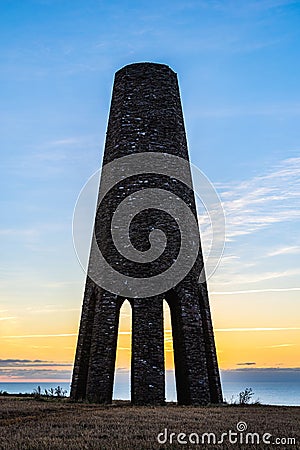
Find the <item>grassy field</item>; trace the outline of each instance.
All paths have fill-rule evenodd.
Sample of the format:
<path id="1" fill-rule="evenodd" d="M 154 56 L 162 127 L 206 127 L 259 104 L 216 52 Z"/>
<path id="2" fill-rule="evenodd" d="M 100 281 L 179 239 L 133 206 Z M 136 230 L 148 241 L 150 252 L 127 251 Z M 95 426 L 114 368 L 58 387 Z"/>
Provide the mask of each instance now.
<path id="1" fill-rule="evenodd" d="M 135 407 L 125 402 L 118 402 L 109 406 L 71 403 L 67 400 L 38 401 L 32 398 L 0 397 L 0 449 L 11 450 L 75 449 L 119 450 L 168 449 L 174 448 L 193 449 L 245 449 L 260 448 L 293 449 L 300 448 L 300 407 L 254 406 L 234 406 L 182 407 L 171 405 L 160 407 Z M 248 430 L 231 436 L 233 440 L 237 438 L 243 443 L 230 443 L 227 436 L 223 438 L 224 442 L 218 445 L 208 442 L 208 437 L 204 435 L 204 443 L 201 445 L 202 433 L 215 433 L 217 442 L 222 434 L 229 431 L 236 432 L 238 422 L 245 422 Z M 255 445 L 245 443 L 247 432 L 260 434 L 259 439 L 266 432 L 273 436 L 264 438 L 274 443 L 276 438 L 283 438 L 279 444 L 270 444 L 262 443 Z M 180 435 L 179 440 L 187 441 L 187 444 L 177 443 L 178 433 L 185 433 L 187 437 Z M 287 438 L 296 438 L 296 444 L 288 443 Z M 196 446 L 197 436 L 190 433 L 197 433 L 200 444 Z M 163 433 L 160 437 L 161 444 L 158 443 L 157 437 L 159 433 Z M 167 442 L 165 443 L 165 429 L 167 429 Z M 175 434 L 170 437 L 170 432 Z"/>

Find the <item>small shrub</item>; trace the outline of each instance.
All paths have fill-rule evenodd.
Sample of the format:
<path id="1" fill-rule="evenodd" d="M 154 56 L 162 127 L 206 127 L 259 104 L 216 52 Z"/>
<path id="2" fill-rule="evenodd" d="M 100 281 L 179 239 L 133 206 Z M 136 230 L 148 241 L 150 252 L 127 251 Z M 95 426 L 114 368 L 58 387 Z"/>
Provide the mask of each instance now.
<path id="1" fill-rule="evenodd" d="M 226 398 L 224 402 L 230 405 L 262 405 L 258 397 L 255 401 L 251 401 L 254 394 L 252 388 L 245 388 L 245 390 L 240 392 L 237 396 L 236 400 L 233 395 L 231 397 L 229 402 L 226 401 Z"/>
<path id="2" fill-rule="evenodd" d="M 237 402 L 241 405 L 243 405 L 251 403 L 252 396 L 254 395 L 252 388 L 245 388 L 245 390 L 240 392 L 239 395 L 239 402 Z"/>
<path id="3" fill-rule="evenodd" d="M 0 396 L 8 396 L 9 395 L 7 391 L 0 390 Z"/>
<path id="4" fill-rule="evenodd" d="M 60 386 L 57 386 L 55 389 L 55 395 L 60 398 L 62 397 L 66 397 L 67 391 L 62 389 Z"/>
<path id="5" fill-rule="evenodd" d="M 49 391 L 49 395 L 50 397 L 54 397 L 55 396 L 55 392 L 53 388 L 50 388 Z"/>
<path id="6" fill-rule="evenodd" d="M 40 398 L 42 394 L 42 391 L 40 386 L 36 386 L 38 387 L 34 389 L 33 392 L 35 398 Z"/>

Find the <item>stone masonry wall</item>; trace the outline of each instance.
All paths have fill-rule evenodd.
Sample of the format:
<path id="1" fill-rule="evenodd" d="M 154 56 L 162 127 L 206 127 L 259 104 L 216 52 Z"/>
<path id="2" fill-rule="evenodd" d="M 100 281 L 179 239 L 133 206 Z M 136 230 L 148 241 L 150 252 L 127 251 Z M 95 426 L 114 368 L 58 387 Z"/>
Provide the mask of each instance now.
<path id="1" fill-rule="evenodd" d="M 163 298 L 170 305 L 174 349 L 175 369 L 178 403 L 185 404 L 197 404 L 218 403 L 223 401 L 206 284 L 199 284 L 198 279 L 203 266 L 200 236 L 198 232 L 193 239 L 199 243 L 199 250 L 196 262 L 186 277 L 170 290 L 150 298 L 128 298 L 132 308 L 132 344 L 131 395 L 133 404 L 163 404 L 165 400 L 165 380 L 163 332 Z M 104 165 L 123 156 L 139 153 L 152 152 L 172 154 L 189 161 L 177 76 L 168 66 L 154 63 L 138 63 L 126 66 L 117 72 L 115 76 L 103 161 Z M 100 249 L 110 266 L 126 275 L 143 278 L 152 277 L 164 271 L 178 257 L 181 236 L 176 220 L 162 210 L 148 209 L 134 218 L 130 231 L 130 240 L 141 252 L 149 247 L 149 232 L 157 228 L 163 231 L 167 239 L 167 245 L 162 255 L 153 262 L 143 264 L 128 260 L 115 249 L 111 233 L 111 220 L 118 205 L 129 195 L 150 187 L 162 189 L 180 197 L 190 209 L 197 220 L 194 192 L 177 179 L 153 173 L 147 173 L 127 178 L 112 188 L 102 202 L 95 219 L 95 235 Z M 84 399 L 100 403 L 111 403 L 112 397 L 119 316 L 121 305 L 126 297 L 113 294 L 96 285 L 92 280 L 91 267 L 87 278 L 72 382 L 71 397 L 75 400 Z"/>

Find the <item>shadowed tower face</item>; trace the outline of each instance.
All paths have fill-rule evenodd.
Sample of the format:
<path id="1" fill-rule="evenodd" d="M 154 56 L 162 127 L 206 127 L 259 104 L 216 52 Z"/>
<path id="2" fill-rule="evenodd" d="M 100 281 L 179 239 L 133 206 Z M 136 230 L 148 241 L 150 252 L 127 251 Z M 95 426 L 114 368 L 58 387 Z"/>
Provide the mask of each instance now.
<path id="1" fill-rule="evenodd" d="M 110 403 L 112 399 L 120 308 L 126 298 L 132 305 L 131 401 L 135 404 L 162 404 L 165 400 L 164 336 L 163 327 L 163 299 L 168 302 L 171 314 L 177 394 L 178 404 L 197 404 L 218 403 L 222 401 L 222 395 L 207 290 L 204 273 L 201 246 L 177 76 L 168 66 L 154 63 L 138 63 L 126 66 L 116 73 L 115 78 L 104 154 L 98 201 L 73 374 L 71 396 L 75 400 L 86 399 L 93 402 Z"/>

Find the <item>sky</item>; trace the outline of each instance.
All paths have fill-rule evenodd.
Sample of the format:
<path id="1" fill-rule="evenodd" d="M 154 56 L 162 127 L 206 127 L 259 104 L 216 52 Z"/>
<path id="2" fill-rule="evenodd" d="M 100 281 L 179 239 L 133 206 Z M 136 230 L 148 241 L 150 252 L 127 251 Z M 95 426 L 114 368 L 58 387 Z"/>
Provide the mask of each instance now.
<path id="1" fill-rule="evenodd" d="M 0 381 L 69 380 L 75 350 L 85 278 L 85 274 L 77 261 L 72 238 L 72 216 L 79 192 L 89 178 L 101 166 L 114 72 L 123 66 L 134 62 L 149 61 L 167 64 L 178 74 L 191 162 L 201 169 L 213 184 L 222 202 L 226 219 L 226 245 L 220 265 L 209 281 L 210 300 L 220 369 L 226 371 L 299 368 L 300 222 L 300 153 L 300 89 L 300 1 L 278 0 L 147 1 L 53 0 L 2 0 L 0 5 L 1 167 L 1 214 Z M 130 355 L 130 307 L 125 304 L 122 310 L 117 361 L 118 369 L 128 370 Z M 166 306 L 165 336 L 167 370 L 173 367 L 171 327 Z M 205 254 L 209 243 L 209 229 L 206 217 L 199 216 Z"/>

